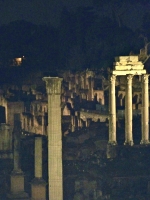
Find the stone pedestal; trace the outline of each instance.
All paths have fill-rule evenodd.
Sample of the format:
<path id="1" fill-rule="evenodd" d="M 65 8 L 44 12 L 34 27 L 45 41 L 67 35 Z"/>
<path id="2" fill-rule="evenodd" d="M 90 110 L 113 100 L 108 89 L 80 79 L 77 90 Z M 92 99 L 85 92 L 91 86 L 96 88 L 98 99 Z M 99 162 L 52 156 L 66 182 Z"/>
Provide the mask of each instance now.
<path id="1" fill-rule="evenodd" d="M 13 171 L 11 174 L 11 190 L 9 194 L 7 195 L 8 199 L 17 200 L 29 200 L 29 196 L 28 195 L 24 190 L 24 175 L 22 171 L 20 170 L 21 171 L 16 172 L 18 171 Z"/>
<path id="2" fill-rule="evenodd" d="M 61 119 L 61 97 L 60 99 L 61 93 L 61 86 L 62 78 L 54 77 L 45 77 L 42 79 L 46 82 L 46 86 L 48 97 L 48 170 L 49 182 L 48 180 L 49 188 L 49 200 L 62 200 L 63 198 L 63 183 L 62 162 L 62 140 Z"/>
<path id="3" fill-rule="evenodd" d="M 112 159 L 116 157 L 117 155 L 117 147 L 116 149 L 117 145 L 107 144 L 107 149 L 106 154 L 108 159 Z"/>
<path id="4" fill-rule="evenodd" d="M 149 94 L 148 89 L 149 91 L 148 86 L 148 79 L 149 75 L 146 74 L 142 76 L 142 110 L 141 108 L 142 114 L 141 112 L 142 118 L 141 116 L 142 122 L 141 120 L 142 128 L 142 135 L 141 144 L 145 145 L 149 144 Z"/>
<path id="5" fill-rule="evenodd" d="M 41 178 L 34 178 L 31 183 L 31 191 L 32 195 L 31 196 L 31 200 L 46 200 L 46 182 Z"/>
<path id="6" fill-rule="evenodd" d="M 115 83 L 116 77 L 115 75 L 111 75 L 110 79 L 109 90 L 109 144 L 114 145 L 116 145 L 117 144 L 116 139 L 116 103 L 115 88 Z"/>
<path id="7" fill-rule="evenodd" d="M 35 137 L 35 178 L 32 180 L 31 185 L 31 200 L 46 200 L 46 183 L 42 178 L 42 137 Z"/>
<path id="8" fill-rule="evenodd" d="M 126 93 L 125 100 L 125 143 L 123 144 L 128 145 L 132 146 L 133 144 L 132 126 L 132 80 L 133 76 L 131 75 L 127 75 Z"/>

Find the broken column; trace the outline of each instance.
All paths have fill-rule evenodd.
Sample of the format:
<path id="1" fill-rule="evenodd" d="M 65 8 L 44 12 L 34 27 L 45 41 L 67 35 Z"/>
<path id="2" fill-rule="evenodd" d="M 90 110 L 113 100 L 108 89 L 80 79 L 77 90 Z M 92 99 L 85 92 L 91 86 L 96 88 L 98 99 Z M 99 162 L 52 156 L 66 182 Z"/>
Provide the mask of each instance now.
<path id="1" fill-rule="evenodd" d="M 141 112 L 142 116 L 142 135 L 141 144 L 149 144 L 149 94 L 148 89 L 149 91 L 148 84 L 148 79 L 149 75 L 148 74 L 144 74 L 142 77 L 142 114 Z"/>
<path id="2" fill-rule="evenodd" d="M 46 182 L 43 180 L 42 175 L 42 137 L 35 137 L 35 157 L 34 155 L 35 161 L 35 178 L 32 180 L 31 185 L 31 199 L 34 200 L 46 200 Z"/>
<path id="3" fill-rule="evenodd" d="M 133 75 L 127 75 L 126 93 L 125 100 L 125 143 L 123 144 L 128 145 L 132 146 L 133 145 L 133 141 L 132 126 L 132 81 Z"/>
<path id="4" fill-rule="evenodd" d="M 63 183 L 62 162 L 62 141 L 61 120 L 61 97 L 60 99 L 61 93 L 61 88 L 62 78 L 54 77 L 45 77 L 42 79 L 46 82 L 46 86 L 48 97 L 48 174 L 49 178 L 48 182 L 49 186 L 49 199 L 52 200 L 62 200 L 63 198 Z"/>
<path id="5" fill-rule="evenodd" d="M 14 136 L 14 168 L 11 174 L 11 180 L 10 184 L 11 189 L 10 193 L 8 195 L 8 199 L 20 199 L 27 200 L 29 199 L 28 195 L 24 190 L 24 174 L 21 169 L 20 164 L 20 143 L 21 127 L 20 122 L 16 122 L 14 126 L 14 132 L 13 130 Z"/>

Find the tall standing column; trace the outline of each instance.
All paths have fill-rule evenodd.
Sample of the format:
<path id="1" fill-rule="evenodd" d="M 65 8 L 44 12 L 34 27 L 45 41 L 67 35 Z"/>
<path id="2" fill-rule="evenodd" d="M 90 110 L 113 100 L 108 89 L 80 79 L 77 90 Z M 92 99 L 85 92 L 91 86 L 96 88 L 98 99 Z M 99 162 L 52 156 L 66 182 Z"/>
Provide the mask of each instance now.
<path id="1" fill-rule="evenodd" d="M 61 88 L 62 78 L 54 77 L 45 77 L 42 79 L 46 82 L 46 86 L 48 97 L 48 170 L 49 182 L 48 180 L 49 186 L 49 199 L 52 200 L 62 200 L 63 198 L 63 183 L 62 162 L 62 141 L 61 120 L 61 101 L 60 97 L 61 93 Z"/>
<path id="2" fill-rule="evenodd" d="M 132 127 L 132 80 L 133 76 L 131 75 L 127 75 L 126 93 L 125 100 L 125 143 L 123 144 L 127 145 L 131 145 L 132 147 L 133 143 Z"/>
<path id="3" fill-rule="evenodd" d="M 149 95 L 148 88 L 149 90 L 148 85 L 148 79 L 149 75 L 148 74 L 144 74 L 142 77 L 142 118 L 141 116 L 142 122 L 141 121 L 142 125 L 142 135 L 141 144 L 149 144 Z"/>
<path id="4" fill-rule="evenodd" d="M 116 103 L 115 88 L 115 83 L 116 77 L 115 75 L 111 75 L 110 79 L 109 92 L 109 144 L 115 145 L 117 144 L 116 139 Z"/>

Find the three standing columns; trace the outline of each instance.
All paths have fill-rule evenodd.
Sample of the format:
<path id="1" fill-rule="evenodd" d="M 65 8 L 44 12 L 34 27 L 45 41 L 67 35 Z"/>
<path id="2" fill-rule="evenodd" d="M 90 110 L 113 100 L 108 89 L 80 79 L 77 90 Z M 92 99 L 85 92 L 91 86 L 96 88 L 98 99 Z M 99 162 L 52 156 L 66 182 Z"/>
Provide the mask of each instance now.
<path id="1" fill-rule="evenodd" d="M 148 74 L 144 74 L 142 77 L 142 117 L 141 115 L 142 123 L 141 121 L 142 125 L 142 135 L 141 144 L 149 144 L 149 94 L 148 79 L 149 75 Z"/>
<path id="2" fill-rule="evenodd" d="M 49 178 L 48 182 L 49 186 L 49 199 L 52 200 L 63 200 L 63 182 L 62 161 L 62 141 L 61 120 L 61 88 L 62 78 L 54 77 L 45 77 L 42 79 L 46 82 L 46 86 L 48 97 L 48 174 Z"/>
<path id="3" fill-rule="evenodd" d="M 141 113 L 142 135 L 141 144 L 149 144 L 149 94 L 148 79 L 149 75 L 147 74 L 143 74 L 142 77 L 142 115 Z M 125 106 L 125 145 L 133 145 L 133 141 L 132 124 L 132 120 L 133 116 L 132 111 L 132 81 L 133 75 L 127 75 L 126 83 L 126 87 Z M 116 77 L 115 75 L 111 75 L 110 77 L 109 88 L 109 144 L 115 145 L 117 144 L 116 137 L 116 106 L 115 87 L 115 83 Z"/>

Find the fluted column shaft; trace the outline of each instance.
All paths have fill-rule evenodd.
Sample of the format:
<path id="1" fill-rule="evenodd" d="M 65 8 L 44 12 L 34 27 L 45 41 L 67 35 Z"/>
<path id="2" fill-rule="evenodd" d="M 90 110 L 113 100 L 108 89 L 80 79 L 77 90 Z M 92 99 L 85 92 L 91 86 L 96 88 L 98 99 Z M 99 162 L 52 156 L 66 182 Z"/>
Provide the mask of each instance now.
<path id="1" fill-rule="evenodd" d="M 149 98 L 148 83 L 148 79 L 149 75 L 145 74 L 142 77 L 142 119 L 141 117 L 142 121 L 142 135 L 141 144 L 148 144 L 149 142 Z"/>
<path id="2" fill-rule="evenodd" d="M 49 199 L 52 200 L 63 200 L 63 182 L 62 163 L 62 141 L 61 120 L 61 97 L 60 99 L 61 91 L 61 85 L 62 79 L 57 77 L 45 77 L 42 79 L 46 82 L 46 86 L 48 97 L 48 161 L 49 189 Z"/>
<path id="3" fill-rule="evenodd" d="M 111 75 L 110 79 L 109 82 L 110 80 L 109 87 L 109 144 L 115 145 L 117 143 L 116 140 L 116 103 L 115 88 L 115 83 L 116 77 L 115 75 Z"/>
<path id="4" fill-rule="evenodd" d="M 125 100 L 125 143 L 123 144 L 127 145 L 131 145 L 132 147 L 133 143 L 132 127 L 132 117 L 133 119 L 132 114 L 132 80 L 133 76 L 131 75 L 127 75 L 126 93 Z"/>

